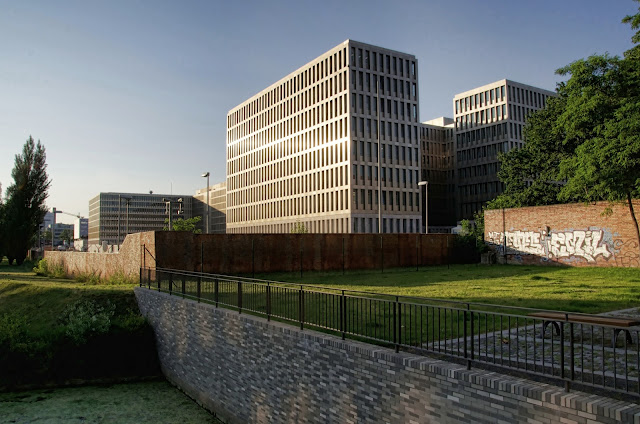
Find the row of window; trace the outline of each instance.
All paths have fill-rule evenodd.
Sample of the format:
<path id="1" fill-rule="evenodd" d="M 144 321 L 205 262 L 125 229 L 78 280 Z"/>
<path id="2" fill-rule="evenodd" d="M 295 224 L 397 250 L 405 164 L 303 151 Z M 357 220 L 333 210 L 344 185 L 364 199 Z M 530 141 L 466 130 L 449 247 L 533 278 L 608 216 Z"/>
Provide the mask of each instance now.
<path id="1" fill-rule="evenodd" d="M 380 153 L 383 164 L 384 163 L 392 164 L 395 159 L 396 164 L 405 164 L 409 166 L 417 166 L 418 153 L 418 149 L 407 146 L 394 145 L 382 143 Z M 367 162 L 378 162 L 378 143 L 353 140 L 352 143 L 352 159 Z"/>
<path id="2" fill-rule="evenodd" d="M 339 143 L 312 150 L 308 150 L 303 153 L 293 157 L 285 158 L 275 161 L 270 161 L 270 156 L 276 154 L 271 148 L 264 149 L 253 154 L 245 156 L 231 163 L 239 170 L 229 169 L 227 177 L 228 192 L 259 184 L 286 178 L 294 175 L 298 177 L 303 173 L 311 174 L 322 168 L 336 165 L 347 160 L 346 151 L 346 143 Z M 240 168 L 244 172 L 239 172 Z"/>
<path id="3" fill-rule="evenodd" d="M 418 233 L 422 232 L 421 227 L 421 219 L 405 218 L 382 218 L 382 233 Z M 379 233 L 379 218 L 363 217 L 352 217 L 353 229 L 353 233 Z"/>
<path id="4" fill-rule="evenodd" d="M 464 162 L 471 161 L 476 161 L 479 159 L 485 158 L 496 159 L 498 152 L 505 152 L 509 150 L 506 147 L 506 143 L 499 142 L 497 143 L 481 146 L 464 149 L 457 151 L 457 161 L 459 165 Z"/>
<path id="5" fill-rule="evenodd" d="M 256 124 L 253 120 L 245 122 L 236 127 L 227 130 L 227 143 L 230 152 L 235 156 L 242 154 L 266 144 L 275 139 L 283 138 L 318 125 L 324 124 L 347 113 L 346 92 L 343 96 L 339 96 L 306 109 L 297 111 L 290 117 L 285 117 L 264 125 L 260 121 Z M 243 142 L 246 136 L 250 142 Z"/>
<path id="6" fill-rule="evenodd" d="M 356 66 L 364 69 L 386 73 L 399 76 L 406 76 L 416 79 L 416 65 L 415 60 L 411 60 L 379 52 L 376 52 L 361 48 L 351 47 L 350 52 L 350 62 L 351 66 Z"/>
<path id="7" fill-rule="evenodd" d="M 380 121 L 380 139 L 412 144 L 418 144 L 417 131 L 418 126 L 412 126 L 408 124 Z M 359 137 L 367 139 L 378 139 L 378 121 L 375 119 L 369 119 L 352 117 L 351 132 L 354 137 Z"/>
<path id="8" fill-rule="evenodd" d="M 269 197 L 262 202 L 257 204 L 241 204 L 241 206 L 227 209 L 227 223 L 237 223 L 260 220 L 267 220 L 301 216 L 313 214 L 320 214 L 349 210 L 348 189 L 340 189 L 319 193 L 309 194 L 301 197 L 289 198 L 274 200 L 274 197 Z"/>
<path id="9" fill-rule="evenodd" d="M 503 192 L 504 188 L 504 183 L 497 181 L 491 182 L 477 183 L 471 184 L 458 186 L 458 191 L 460 198 L 467 196 L 473 196 L 484 195 L 489 199 L 491 199 L 497 195 Z"/>
<path id="10" fill-rule="evenodd" d="M 490 175 L 496 175 L 498 171 L 499 167 L 498 162 L 493 162 L 487 164 L 477 165 L 466 167 L 462 167 L 458 169 L 458 176 L 460 180 L 479 177 Z"/>
<path id="11" fill-rule="evenodd" d="M 298 74 L 290 77 L 288 80 L 273 88 L 267 92 L 229 114 L 227 120 L 227 128 L 231 127 L 256 115 L 297 93 L 317 83 L 347 66 L 346 59 L 346 49 L 342 49 L 308 66 L 305 70 Z M 343 76 L 342 84 L 346 84 L 346 72 L 341 72 Z"/>
<path id="12" fill-rule="evenodd" d="M 395 97 L 410 99 L 417 101 L 418 90 L 417 89 L 417 83 L 406 80 L 378 75 L 366 72 L 351 70 L 351 85 L 353 88 L 363 92 L 379 94 L 381 96 L 385 95 Z"/>
<path id="13" fill-rule="evenodd" d="M 317 154 L 322 161 L 320 166 L 337 162 L 342 162 L 343 152 L 336 145 L 347 145 L 341 142 L 333 143 L 346 137 L 346 118 L 329 122 L 319 127 L 312 128 L 299 135 L 280 139 L 276 138 L 278 142 L 256 149 L 252 144 L 252 137 L 239 145 L 249 144 L 246 150 L 250 152 L 239 156 L 232 153 L 237 152 L 238 143 L 228 148 L 227 171 L 229 176 L 252 168 L 274 163 L 276 161 L 285 161 L 290 156 L 298 157 L 303 156 L 311 159 Z M 324 151 L 331 147 L 334 151 L 327 161 L 322 160 L 322 153 L 315 153 L 319 150 Z M 262 144 L 263 133 L 256 135 L 256 144 Z M 306 163 L 307 167 L 315 168 L 318 162 L 314 161 Z M 232 185 L 228 190 L 237 188 Z"/>
<path id="14" fill-rule="evenodd" d="M 414 183 L 418 184 L 418 170 L 412 170 L 404 168 L 393 168 L 381 167 L 380 172 L 382 177 L 382 181 L 385 185 L 388 180 L 390 185 L 402 186 L 405 187 L 414 187 Z M 358 165 L 354 164 L 352 167 L 352 175 L 355 184 L 365 184 L 365 179 L 370 186 L 374 182 L 378 182 L 378 166 L 372 166 Z"/>
<path id="15" fill-rule="evenodd" d="M 502 104 L 494 107 L 493 106 L 488 109 L 483 109 L 479 111 L 469 113 L 456 117 L 456 129 L 460 130 L 474 127 L 478 125 L 484 125 L 508 119 L 506 105 Z"/>
<path id="16" fill-rule="evenodd" d="M 381 190 L 382 196 L 380 200 L 378 197 L 378 190 L 353 189 L 352 193 L 353 197 L 353 204 L 354 210 L 368 210 L 373 211 L 378 209 L 379 201 L 384 211 L 393 211 L 404 212 L 413 211 L 418 212 L 420 203 L 419 198 L 419 192 L 412 192 L 388 190 L 389 191 Z"/>
<path id="17" fill-rule="evenodd" d="M 477 94 L 471 95 L 455 101 L 455 114 L 463 113 L 499 102 L 503 102 L 505 99 L 505 87 L 503 84 L 502 86 L 493 88 Z"/>
<path id="18" fill-rule="evenodd" d="M 349 225 L 349 218 L 332 218 L 326 219 L 311 220 L 307 219 L 303 220 L 297 220 L 292 222 L 264 224 L 260 223 L 251 225 L 241 225 L 227 229 L 227 233 L 258 233 L 262 234 L 277 233 L 291 233 L 295 226 L 301 223 L 311 233 L 348 233 Z"/>

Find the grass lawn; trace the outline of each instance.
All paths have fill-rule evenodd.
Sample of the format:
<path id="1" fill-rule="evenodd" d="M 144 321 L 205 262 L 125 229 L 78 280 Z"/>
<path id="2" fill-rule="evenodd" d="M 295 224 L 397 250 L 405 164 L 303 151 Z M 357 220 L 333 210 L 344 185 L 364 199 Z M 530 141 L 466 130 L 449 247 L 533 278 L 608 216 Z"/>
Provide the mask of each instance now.
<path id="1" fill-rule="evenodd" d="M 133 285 L 117 285 L 81 283 L 70 279 L 54 279 L 35 275 L 32 271 L 32 265 L 26 263 L 22 266 L 8 266 L 5 259 L 0 265 L 0 316 L 5 314 L 19 316 L 25 319 L 31 335 L 35 336 L 50 335 L 59 325 L 58 320 L 66 306 L 83 299 L 93 300 L 99 302 L 108 300 L 116 305 L 116 315 L 125 315 L 131 312 L 137 313 L 138 309 L 133 290 Z"/>
<path id="2" fill-rule="evenodd" d="M 383 271 L 351 271 L 344 275 L 340 272 L 307 272 L 302 275 L 295 273 L 273 273 L 256 275 L 256 278 L 299 283 L 351 290 L 406 296 L 413 296 L 524 307 L 594 313 L 630 308 L 640 306 L 640 270 L 632 268 L 549 267 L 509 265 L 479 266 L 470 265 L 439 266 L 407 269 L 392 269 Z"/>
<path id="3" fill-rule="evenodd" d="M 222 423 L 181 392 L 165 381 L 122 384 L 106 386 L 89 386 L 73 388 L 64 388 L 7 393 L 0 393 L 0 422 L 28 423 L 32 422 L 45 423 L 129 423 L 133 424 L 214 423 Z"/>

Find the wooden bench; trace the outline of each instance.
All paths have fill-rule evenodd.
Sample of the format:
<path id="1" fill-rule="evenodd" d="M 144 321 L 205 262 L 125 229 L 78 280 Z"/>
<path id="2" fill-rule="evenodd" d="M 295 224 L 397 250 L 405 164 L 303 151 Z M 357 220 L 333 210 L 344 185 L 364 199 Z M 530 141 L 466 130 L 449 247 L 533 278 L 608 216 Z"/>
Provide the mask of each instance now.
<path id="1" fill-rule="evenodd" d="M 612 341 L 614 348 L 620 332 L 625 332 L 627 342 L 631 344 L 634 342 L 630 332 L 627 328 L 634 326 L 640 325 L 640 320 L 636 319 L 623 318 L 595 315 L 586 315 L 556 312 L 535 312 L 528 315 L 536 318 L 544 318 L 543 331 L 543 335 L 550 323 L 554 326 L 556 335 L 560 335 L 560 322 L 564 322 L 583 323 L 587 324 L 609 326 L 614 328 L 614 336 Z"/>

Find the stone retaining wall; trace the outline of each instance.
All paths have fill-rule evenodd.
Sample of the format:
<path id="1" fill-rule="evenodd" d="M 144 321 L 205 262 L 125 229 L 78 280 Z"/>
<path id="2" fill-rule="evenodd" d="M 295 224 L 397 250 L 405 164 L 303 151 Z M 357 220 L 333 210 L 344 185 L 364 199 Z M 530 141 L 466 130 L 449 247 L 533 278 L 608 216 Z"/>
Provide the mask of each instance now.
<path id="1" fill-rule="evenodd" d="M 638 405 L 574 391 L 567 393 L 558 387 L 479 370 L 468 370 L 458 365 L 348 340 L 275 322 L 142 288 L 135 288 L 140 309 L 155 330 L 162 368 L 167 378 L 204 406 L 233 423 L 488 423 L 640 423 L 640 409 Z"/>

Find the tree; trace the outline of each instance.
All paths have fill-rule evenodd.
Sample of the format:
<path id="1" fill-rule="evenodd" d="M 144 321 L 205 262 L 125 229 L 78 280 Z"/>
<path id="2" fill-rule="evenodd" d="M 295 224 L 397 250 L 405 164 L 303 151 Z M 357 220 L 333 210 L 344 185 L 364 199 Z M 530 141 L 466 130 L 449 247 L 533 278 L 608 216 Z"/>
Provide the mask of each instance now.
<path id="1" fill-rule="evenodd" d="M 564 129 L 556 123 L 559 115 L 564 111 L 566 101 L 565 97 L 549 98 L 545 108 L 530 116 L 524 130 L 524 138 L 526 142 L 521 149 L 515 149 L 499 155 L 500 165 L 498 176 L 505 184 L 505 191 L 487 205 L 489 209 L 545 205 L 557 203 L 557 196 L 561 187 L 559 173 L 559 162 L 572 154 L 573 146 L 564 143 Z"/>
<path id="2" fill-rule="evenodd" d="M 634 209 L 632 199 L 640 196 L 640 30 L 631 39 L 637 44 L 625 53 L 624 58 L 598 55 L 576 61 L 556 71 L 560 75 L 569 77 L 567 81 L 557 85 L 558 98 L 550 100 L 547 107 L 531 116 L 525 128 L 525 148 L 502 155 L 500 177 L 506 185 L 505 193 L 489 204 L 488 208 L 512 207 L 581 201 L 588 202 L 604 200 L 611 203 L 624 202 L 628 206 L 640 248 L 640 231 Z M 625 17 L 622 22 L 631 24 L 632 29 L 640 29 L 640 6 L 637 14 Z"/>
<path id="3" fill-rule="evenodd" d="M 43 240 L 44 244 L 44 245 L 49 244 L 51 243 L 52 239 L 52 234 L 51 229 L 46 229 L 42 234 L 41 236 Z"/>
<path id="4" fill-rule="evenodd" d="M 73 239 L 73 233 L 68 229 L 66 229 L 62 231 L 60 235 L 60 239 L 67 242 L 69 245 Z"/>
<path id="5" fill-rule="evenodd" d="M 292 228 L 291 231 L 292 234 L 305 234 L 309 232 L 307 228 L 304 223 L 298 222 L 296 222 Z"/>
<path id="6" fill-rule="evenodd" d="M 169 228 L 169 220 L 167 217 L 165 220 L 165 224 L 167 224 L 163 229 L 166 231 L 172 230 L 175 231 L 187 231 L 191 232 L 195 234 L 199 234 L 203 231 L 200 229 L 196 229 L 198 223 L 201 221 L 202 217 L 197 215 L 196 217 L 188 218 L 187 219 L 179 218 L 172 221 L 172 229 Z"/>
<path id="7" fill-rule="evenodd" d="M 24 260 L 28 250 L 34 243 L 38 233 L 38 228 L 46 213 L 45 201 L 48 196 L 48 190 L 51 182 L 46 172 L 46 156 L 45 149 L 39 140 L 36 144 L 31 136 L 25 143 L 21 154 L 15 156 L 15 164 L 12 171 L 13 183 L 7 190 L 7 198 L 5 206 L 4 233 L 8 242 L 6 252 L 10 263 L 16 260 L 19 266 Z"/>

